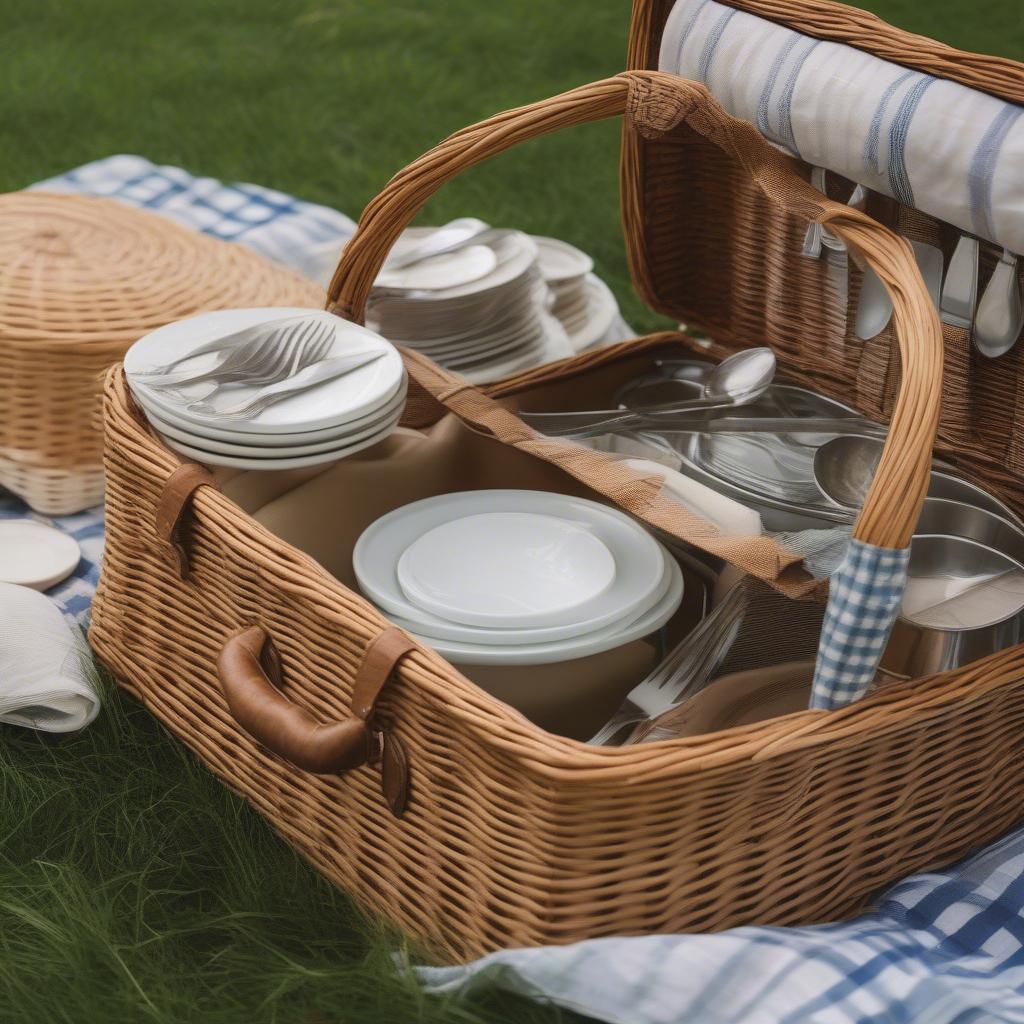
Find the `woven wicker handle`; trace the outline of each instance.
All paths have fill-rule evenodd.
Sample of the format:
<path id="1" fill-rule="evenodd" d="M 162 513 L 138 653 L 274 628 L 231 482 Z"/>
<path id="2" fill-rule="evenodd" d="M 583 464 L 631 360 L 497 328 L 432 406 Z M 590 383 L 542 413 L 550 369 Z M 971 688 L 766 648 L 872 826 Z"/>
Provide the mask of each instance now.
<path id="1" fill-rule="evenodd" d="M 328 308 L 345 318 L 362 323 L 371 287 L 394 242 L 436 190 L 455 175 L 525 140 L 570 126 L 623 114 L 634 129 L 653 137 L 685 124 L 729 153 L 746 171 L 769 199 L 797 216 L 824 224 L 875 271 L 892 297 L 894 323 L 902 362 L 903 376 L 883 454 L 853 535 L 864 542 L 890 548 L 907 547 L 928 486 L 931 452 L 938 425 L 943 355 L 941 327 L 908 243 L 861 212 L 826 199 L 801 177 L 798 163 L 769 145 L 752 125 L 727 115 L 703 85 L 660 72 L 630 71 L 497 116 L 457 132 L 397 174 L 363 212 L 356 233 L 343 252 L 328 291 Z"/>

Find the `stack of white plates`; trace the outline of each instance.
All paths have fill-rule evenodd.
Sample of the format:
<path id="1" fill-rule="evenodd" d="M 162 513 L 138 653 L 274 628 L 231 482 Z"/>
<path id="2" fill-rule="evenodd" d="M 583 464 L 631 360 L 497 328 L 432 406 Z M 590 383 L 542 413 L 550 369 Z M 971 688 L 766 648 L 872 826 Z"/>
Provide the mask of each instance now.
<path id="1" fill-rule="evenodd" d="M 577 352 L 603 344 L 618 321 L 619 312 L 616 300 L 606 285 L 593 272 L 593 261 L 590 256 L 566 242 L 541 236 L 532 236 L 537 247 L 540 272 L 551 293 L 551 311 L 566 331 L 573 351 Z"/>
<path id="2" fill-rule="evenodd" d="M 172 323 L 143 336 L 127 353 L 124 367 L 133 394 L 146 413 L 152 426 L 170 448 L 200 463 L 252 470 L 276 470 L 316 465 L 336 461 L 381 441 L 396 427 L 404 406 L 407 378 L 397 349 L 374 333 L 323 311 L 294 308 L 260 308 L 217 311 Z M 217 385 L 201 382 L 174 389 L 152 387 L 151 372 L 218 339 L 261 324 L 296 316 L 324 319 L 335 332 L 325 359 L 355 353 L 380 354 L 378 358 L 352 371 L 310 387 L 249 416 L 227 418 L 218 413 L 260 393 L 262 388 L 239 381 Z M 219 355 L 207 352 L 176 365 L 175 371 L 199 372 L 215 365 Z"/>
<path id="3" fill-rule="evenodd" d="M 537 266 L 537 247 L 527 234 L 507 232 L 492 240 L 419 261 L 403 269 L 382 271 L 376 282 L 367 313 L 367 323 L 392 342 L 418 350 L 441 365 L 463 375 L 473 383 L 483 384 L 573 352 L 561 323 L 546 310 L 546 288 Z M 392 253 L 397 257 L 414 247 L 435 229 L 415 228 L 404 232 Z"/>
<path id="4" fill-rule="evenodd" d="M 540 665 L 572 660 L 614 649 L 658 631 L 677 610 L 683 595 L 683 577 L 675 560 L 644 528 L 623 513 L 591 501 L 545 492 L 518 490 L 482 490 L 441 495 L 401 507 L 372 523 L 359 538 L 353 553 L 354 570 L 361 589 L 391 620 L 458 665 Z"/>

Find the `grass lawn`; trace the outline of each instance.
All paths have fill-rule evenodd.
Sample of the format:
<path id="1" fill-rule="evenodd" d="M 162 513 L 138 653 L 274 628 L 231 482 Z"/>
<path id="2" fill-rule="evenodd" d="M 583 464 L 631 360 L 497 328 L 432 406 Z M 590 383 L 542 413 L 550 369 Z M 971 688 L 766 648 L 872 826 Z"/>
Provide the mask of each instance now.
<path id="1" fill-rule="evenodd" d="M 629 13 L 628 0 L 505 0 L 501 3 L 440 0 L 182 0 L 170 6 L 147 0 L 0 0 L 0 189 L 9 190 L 113 152 L 131 152 L 223 178 L 265 183 L 355 214 L 393 172 L 444 135 L 484 116 L 622 69 Z M 392 974 L 387 957 L 395 938 L 381 935 L 274 837 L 260 819 L 221 788 L 132 701 L 109 692 L 104 713 L 83 735 L 56 743 L 0 726 L 0 1023 L 165 1021 L 262 1022 L 552 1021 L 571 1017 L 503 997 L 461 1006 L 424 998 L 408 980 Z M 427 214 L 436 221 L 463 214 L 573 240 L 591 253 L 638 329 L 660 323 L 631 296 L 619 232 L 617 200 L 617 124 L 604 123 L 536 142 L 462 177 L 436 199 Z M 871 0 L 866 5 L 896 24 L 969 49 L 1024 58 L 1024 20 L 1020 0 Z"/>

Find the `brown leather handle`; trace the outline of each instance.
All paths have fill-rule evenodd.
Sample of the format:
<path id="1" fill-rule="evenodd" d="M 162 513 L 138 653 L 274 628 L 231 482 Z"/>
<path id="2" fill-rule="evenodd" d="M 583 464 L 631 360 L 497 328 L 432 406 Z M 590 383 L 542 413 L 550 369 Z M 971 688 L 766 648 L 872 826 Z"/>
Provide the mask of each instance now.
<path id="1" fill-rule="evenodd" d="M 230 711 L 242 729 L 269 750 L 302 769 L 318 774 L 329 774 L 343 772 L 366 763 L 370 754 L 370 734 L 365 718 L 352 718 L 328 724 L 320 723 L 306 710 L 288 700 L 280 691 L 281 681 L 280 662 L 270 636 L 260 626 L 250 626 L 228 639 L 217 660 L 218 674 Z"/>
<path id="2" fill-rule="evenodd" d="M 903 373 L 886 444 L 864 506 L 852 533 L 861 541 L 892 549 L 908 545 L 928 486 L 932 448 L 937 430 L 942 386 L 943 343 L 940 325 L 909 244 L 867 215 L 821 196 L 801 175 L 799 164 L 767 143 L 753 125 L 727 115 L 703 85 L 661 72 L 634 70 L 584 86 L 533 104 L 501 113 L 454 134 L 398 173 L 363 211 L 356 234 L 346 246 L 329 287 L 328 308 L 348 319 L 362 323 L 371 287 L 393 243 L 426 202 L 447 180 L 520 142 L 567 127 L 622 114 L 641 133 L 653 137 L 683 124 L 712 141 L 737 161 L 771 201 L 797 216 L 824 224 L 875 271 L 890 294 Z M 630 191 L 624 190 L 626 228 L 637 229 L 641 214 L 629 205 Z"/>

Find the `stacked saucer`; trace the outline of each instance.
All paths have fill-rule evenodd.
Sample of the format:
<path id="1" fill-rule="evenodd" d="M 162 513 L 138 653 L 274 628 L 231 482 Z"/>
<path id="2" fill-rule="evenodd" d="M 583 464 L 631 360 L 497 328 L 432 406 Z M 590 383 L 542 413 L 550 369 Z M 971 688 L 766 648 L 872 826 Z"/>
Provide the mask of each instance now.
<path id="1" fill-rule="evenodd" d="M 618 320 L 618 305 L 609 288 L 594 274 L 592 258 L 577 248 L 562 240 L 540 236 L 532 236 L 538 251 L 538 264 L 541 274 L 551 293 L 551 312 L 561 322 L 574 352 L 578 352 L 604 343 Z"/>
<path id="2" fill-rule="evenodd" d="M 527 235 L 514 231 L 487 231 L 480 242 L 395 269 L 384 268 L 376 281 L 367 312 L 367 323 L 392 342 L 418 350 L 439 364 L 464 376 L 472 383 L 483 384 L 573 352 L 560 322 L 546 308 L 546 287 L 537 266 L 537 247 Z M 392 260 L 401 259 L 435 230 L 415 227 L 403 233 L 390 256 Z"/>
<path id="3" fill-rule="evenodd" d="M 171 448 L 200 463 L 252 470 L 280 470 L 333 462 L 375 444 L 393 432 L 405 406 L 406 376 L 398 350 L 373 332 L 322 311 L 298 308 L 258 308 L 217 311 L 174 322 L 141 338 L 126 354 L 125 371 L 132 393 L 160 437 Z"/>
<path id="4" fill-rule="evenodd" d="M 613 650 L 658 631 L 676 611 L 682 599 L 683 577 L 675 560 L 642 526 L 620 511 L 587 500 L 546 492 L 519 490 L 486 490 L 447 494 L 404 505 L 372 523 L 359 538 L 353 553 L 354 570 L 361 589 L 391 620 L 458 665 L 518 666 L 552 664 Z"/>

